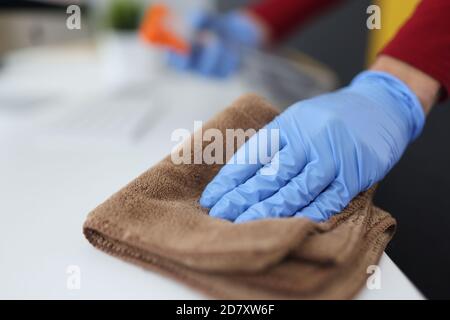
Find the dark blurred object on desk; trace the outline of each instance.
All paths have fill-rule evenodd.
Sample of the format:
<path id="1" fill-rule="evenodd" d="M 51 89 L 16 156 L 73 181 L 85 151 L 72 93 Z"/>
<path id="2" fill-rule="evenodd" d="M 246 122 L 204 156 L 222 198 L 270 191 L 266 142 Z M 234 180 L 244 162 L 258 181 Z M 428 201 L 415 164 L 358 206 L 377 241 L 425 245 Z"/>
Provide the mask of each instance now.
<path id="1" fill-rule="evenodd" d="M 69 30 L 66 26 L 66 20 L 68 16 L 66 12 L 68 4 L 75 4 L 80 5 L 83 13 L 87 12 L 88 7 L 83 5 L 83 1 L 26 1 L 20 0 L 10 1 L 0 1 L 0 56 L 12 50 L 26 47 L 52 44 L 85 38 L 88 36 L 88 30 L 87 23 L 83 23 L 83 27 L 79 30 Z"/>

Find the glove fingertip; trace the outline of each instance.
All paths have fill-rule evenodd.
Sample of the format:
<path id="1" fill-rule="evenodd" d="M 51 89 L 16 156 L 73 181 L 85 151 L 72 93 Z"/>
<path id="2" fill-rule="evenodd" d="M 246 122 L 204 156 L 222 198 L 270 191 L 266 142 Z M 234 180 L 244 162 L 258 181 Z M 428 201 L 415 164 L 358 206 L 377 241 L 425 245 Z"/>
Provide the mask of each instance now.
<path id="1" fill-rule="evenodd" d="M 239 224 L 248 222 L 253 220 L 255 220 L 250 217 L 241 215 L 242 216 L 237 217 L 234 221 L 234 223 Z"/>
<path id="2" fill-rule="evenodd" d="M 221 205 L 220 204 L 216 204 L 210 209 L 209 214 L 211 217 L 228 220 L 233 220 L 233 218 L 228 210 Z"/>
<path id="3" fill-rule="evenodd" d="M 243 223 L 261 219 L 264 217 L 254 210 L 250 209 L 248 209 L 248 210 L 237 217 L 234 222 L 240 224 L 238 223 Z"/>
<path id="4" fill-rule="evenodd" d="M 293 217 L 296 218 L 306 218 L 313 221 L 314 222 L 318 222 L 316 223 L 322 222 L 326 220 L 321 213 L 313 212 L 315 211 L 310 210 L 307 212 L 306 210 L 302 210 L 294 215 Z"/>
<path id="5" fill-rule="evenodd" d="M 212 208 L 218 201 L 223 194 L 222 190 L 224 189 L 220 183 L 217 183 L 217 176 L 214 180 L 207 185 L 202 194 L 199 201 L 202 206 L 208 208 Z"/>
<path id="6" fill-rule="evenodd" d="M 199 200 L 200 205 L 205 208 L 210 208 L 214 205 L 214 201 L 213 201 L 212 197 L 204 193 L 203 193 Z"/>

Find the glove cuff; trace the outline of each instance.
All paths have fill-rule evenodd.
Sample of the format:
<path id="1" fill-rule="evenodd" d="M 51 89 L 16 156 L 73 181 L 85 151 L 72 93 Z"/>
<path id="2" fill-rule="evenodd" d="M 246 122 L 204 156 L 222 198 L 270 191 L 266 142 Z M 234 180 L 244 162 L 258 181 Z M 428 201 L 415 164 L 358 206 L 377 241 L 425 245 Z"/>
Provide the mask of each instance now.
<path id="1" fill-rule="evenodd" d="M 360 83 L 365 83 L 368 81 L 376 81 L 376 85 L 381 85 L 393 96 L 397 99 L 401 99 L 403 103 L 393 106 L 396 107 L 403 106 L 402 111 L 410 124 L 412 129 L 411 132 L 410 141 L 415 140 L 420 135 L 425 123 L 425 115 L 421 104 L 415 93 L 401 80 L 389 73 L 378 71 L 363 71 L 353 79 L 350 86 L 354 86 Z"/>

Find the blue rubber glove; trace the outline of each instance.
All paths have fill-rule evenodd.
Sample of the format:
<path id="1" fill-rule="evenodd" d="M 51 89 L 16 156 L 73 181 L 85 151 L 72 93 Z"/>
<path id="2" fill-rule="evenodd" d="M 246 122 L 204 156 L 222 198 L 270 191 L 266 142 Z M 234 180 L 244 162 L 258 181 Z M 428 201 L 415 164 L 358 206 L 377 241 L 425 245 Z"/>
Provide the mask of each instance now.
<path id="1" fill-rule="evenodd" d="M 255 153 L 262 147 L 269 149 L 270 146 L 252 143 L 255 149 L 247 145 L 254 139 L 259 139 L 260 131 L 247 142 L 220 171 L 216 177 L 208 184 L 201 197 L 200 203 L 203 207 L 210 208 L 209 214 L 214 217 L 221 218 L 236 222 L 244 222 L 264 218 L 289 217 L 306 217 L 316 221 L 323 221 L 338 213 L 360 192 L 366 190 L 383 178 L 400 158 L 408 144 L 421 132 L 425 118 L 421 105 L 416 96 L 405 84 L 390 74 L 381 72 L 366 71 L 357 76 L 349 86 L 335 92 L 296 103 L 277 117 L 267 125 L 268 129 L 279 129 L 279 149 L 269 163 L 260 161 L 249 164 L 239 164 L 235 159 L 243 159 L 243 152 Z M 279 169 L 270 174 L 263 174 L 262 170 L 271 165 Z M 274 166 L 275 159 L 279 162 Z"/>
<path id="2" fill-rule="evenodd" d="M 196 30 L 191 49 L 190 54 L 185 55 L 170 51 L 168 55 L 168 63 L 177 69 L 182 70 L 192 70 L 206 76 L 223 78 L 228 76 L 238 69 L 242 52 L 241 51 L 242 47 L 250 47 L 254 48 L 259 47 L 263 40 L 263 32 L 247 15 L 239 11 L 235 11 L 224 15 L 215 15 L 204 12 L 197 12 L 190 17 L 191 26 Z"/>

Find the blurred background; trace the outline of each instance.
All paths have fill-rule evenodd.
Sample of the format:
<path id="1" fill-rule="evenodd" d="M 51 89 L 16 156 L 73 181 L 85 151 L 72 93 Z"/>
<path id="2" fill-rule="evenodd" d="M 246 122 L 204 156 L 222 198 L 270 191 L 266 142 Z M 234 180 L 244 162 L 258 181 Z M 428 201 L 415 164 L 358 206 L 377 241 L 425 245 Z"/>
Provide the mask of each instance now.
<path id="1" fill-rule="evenodd" d="M 213 80 L 177 73 L 166 66 L 164 51 L 139 40 L 138 30 L 147 8 L 153 1 L 106 1 L 40 1 L 2 0 L 0 4 L 0 140 L 4 149 L 1 153 L 4 161 L 20 171 L 19 163 L 11 163 L 8 157 L 13 151 L 16 141 L 27 141 L 31 135 L 60 139 L 64 144 L 93 142 L 97 146 L 122 143 L 156 145 L 152 133 L 164 115 L 168 116 L 173 111 L 186 110 L 172 122 L 175 129 L 181 118 L 200 115 L 206 119 L 235 99 L 240 94 L 250 91 L 260 93 L 282 109 L 297 100 L 328 91 L 347 83 L 367 65 L 368 30 L 365 26 L 370 0 L 345 1 L 337 8 L 322 15 L 283 43 L 283 49 L 257 55 L 239 75 L 226 80 Z M 376 197 L 376 204 L 394 214 L 398 221 L 398 231 L 387 252 L 397 265 L 428 298 L 450 298 L 450 238 L 450 199 L 448 195 L 450 179 L 450 149 L 447 144 L 450 137 L 450 103 L 436 107 L 430 115 L 423 134 L 409 149 L 401 161 L 381 184 Z M 250 1 L 230 0 L 166 0 L 177 15 L 182 16 L 191 9 L 204 8 L 221 12 L 240 7 Z M 68 5 L 77 4 L 81 10 L 81 29 L 70 29 L 66 26 Z M 167 150 L 168 141 L 160 142 L 162 150 Z"/>

